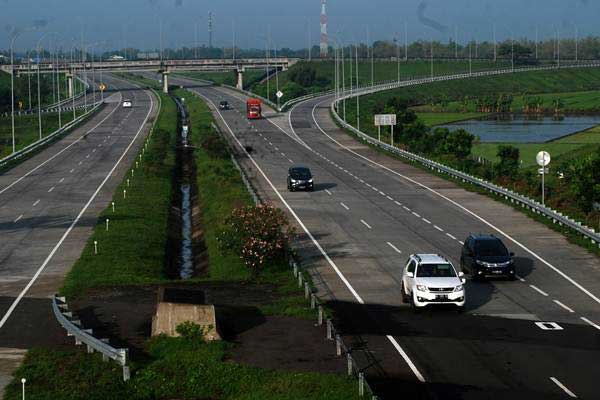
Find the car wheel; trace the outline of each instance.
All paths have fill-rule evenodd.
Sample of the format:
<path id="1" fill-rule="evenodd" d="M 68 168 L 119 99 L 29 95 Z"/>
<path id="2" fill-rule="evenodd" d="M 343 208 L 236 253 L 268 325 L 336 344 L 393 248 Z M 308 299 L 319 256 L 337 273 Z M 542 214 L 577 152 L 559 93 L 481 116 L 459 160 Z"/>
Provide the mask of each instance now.
<path id="1" fill-rule="evenodd" d="M 408 295 L 405 292 L 405 290 L 403 282 L 402 281 L 401 286 L 402 301 L 405 305 L 406 304 L 410 303 L 410 299 Z"/>

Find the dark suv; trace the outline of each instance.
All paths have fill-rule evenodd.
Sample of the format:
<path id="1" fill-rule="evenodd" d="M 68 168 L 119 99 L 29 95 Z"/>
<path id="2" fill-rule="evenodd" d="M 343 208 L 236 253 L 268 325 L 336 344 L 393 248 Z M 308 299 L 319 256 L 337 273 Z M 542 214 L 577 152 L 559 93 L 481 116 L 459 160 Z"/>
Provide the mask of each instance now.
<path id="1" fill-rule="evenodd" d="M 304 189 L 309 191 L 313 191 L 314 189 L 313 177 L 309 168 L 297 166 L 289 167 L 288 173 L 287 184 L 288 190 L 292 192 L 299 189 Z"/>
<path id="2" fill-rule="evenodd" d="M 514 253 L 509 252 L 500 239 L 492 235 L 471 235 L 465 240 L 461 254 L 461 266 L 462 270 L 472 274 L 474 280 L 479 280 L 490 276 L 494 277 L 499 276 L 507 277 L 511 280 L 515 280 L 515 267 L 513 258 Z"/>
<path id="3" fill-rule="evenodd" d="M 227 101 L 223 100 L 224 101 L 220 101 L 219 106 L 220 109 L 223 110 L 229 110 L 229 105 Z"/>

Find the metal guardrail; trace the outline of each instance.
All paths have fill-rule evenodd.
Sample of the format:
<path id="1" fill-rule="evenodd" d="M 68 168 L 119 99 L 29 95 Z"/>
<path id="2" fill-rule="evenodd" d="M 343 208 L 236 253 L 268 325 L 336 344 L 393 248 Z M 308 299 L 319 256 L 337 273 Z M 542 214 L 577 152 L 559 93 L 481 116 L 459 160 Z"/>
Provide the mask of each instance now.
<path id="1" fill-rule="evenodd" d="M 87 113 L 83 114 L 72 121 L 62 126 L 62 127 L 43 138 L 4 158 L 0 159 L 0 168 L 19 159 L 43 146 L 54 139 L 58 135 L 70 129 L 86 118 L 94 112 L 98 110 L 103 103 L 99 102 L 88 107 L 92 107 Z"/>
<path id="2" fill-rule="evenodd" d="M 59 297 L 55 295 L 52 299 L 52 307 L 54 315 L 61 326 L 66 330 L 68 335 L 75 337 L 75 345 L 87 344 L 87 353 L 100 352 L 103 356 L 103 360 L 108 362 L 108 359 L 112 359 L 121 365 L 123 370 L 123 380 L 126 381 L 130 379 L 130 371 L 127 365 L 128 357 L 128 349 L 110 347 L 107 339 L 98 339 L 92 335 L 92 329 L 83 329 L 79 320 L 73 319 L 73 314 L 69 311 L 64 297 Z"/>
<path id="3" fill-rule="evenodd" d="M 600 247 L 600 235 L 593 229 L 573 219 L 530 198 L 485 180 L 457 170 L 437 162 L 380 141 L 357 129 L 342 119 L 336 111 L 336 107 L 341 101 L 358 96 L 401 87 L 412 86 L 426 83 L 467 78 L 470 77 L 499 75 L 508 73 L 558 69 L 555 67 L 541 67 L 537 68 L 525 68 L 491 71 L 486 71 L 470 74 L 460 74 L 428 78 L 424 78 L 375 86 L 367 88 L 362 88 L 352 93 L 345 93 L 340 97 L 332 102 L 330 107 L 335 119 L 341 126 L 350 131 L 366 142 L 407 159 L 421 164 L 433 170 L 482 188 L 533 212 L 542 215 L 556 223 L 567 226 Z M 600 62 L 564 66 L 559 68 L 600 67 Z"/>

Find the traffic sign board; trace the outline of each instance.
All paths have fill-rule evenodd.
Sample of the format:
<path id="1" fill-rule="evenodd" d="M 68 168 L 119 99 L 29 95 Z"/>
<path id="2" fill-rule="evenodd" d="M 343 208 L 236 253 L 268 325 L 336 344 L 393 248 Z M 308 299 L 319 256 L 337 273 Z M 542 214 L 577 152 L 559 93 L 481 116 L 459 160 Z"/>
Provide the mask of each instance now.
<path id="1" fill-rule="evenodd" d="M 536 160 L 538 165 L 543 167 L 547 166 L 550 162 L 551 158 L 549 153 L 545 151 L 539 151 L 536 156 Z"/>
<path id="2" fill-rule="evenodd" d="M 549 168 L 539 168 L 538 170 L 538 174 L 540 175 L 544 174 L 548 174 L 549 172 Z"/>
<path id="3" fill-rule="evenodd" d="M 277 91 L 276 95 L 279 99 L 280 98 L 284 95 L 283 92 L 279 91 Z"/>
<path id="4" fill-rule="evenodd" d="M 375 116 L 374 114 L 375 122 L 375 126 L 392 126 L 396 125 L 396 114 L 376 114 Z"/>

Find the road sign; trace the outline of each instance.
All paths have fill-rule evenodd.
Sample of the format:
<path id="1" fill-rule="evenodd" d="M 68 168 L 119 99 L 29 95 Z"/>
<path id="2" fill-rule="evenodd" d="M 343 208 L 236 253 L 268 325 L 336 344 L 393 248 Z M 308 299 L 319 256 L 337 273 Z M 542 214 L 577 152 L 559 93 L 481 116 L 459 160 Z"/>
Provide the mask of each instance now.
<path id="1" fill-rule="evenodd" d="M 279 91 L 277 91 L 276 95 L 279 99 L 280 98 L 285 94 L 283 92 Z"/>
<path id="2" fill-rule="evenodd" d="M 375 122 L 375 126 L 395 126 L 396 124 L 396 115 L 394 114 L 376 114 L 375 116 L 374 114 Z"/>
<path id="3" fill-rule="evenodd" d="M 538 165 L 543 167 L 547 166 L 550 162 L 551 158 L 549 153 L 545 151 L 540 151 L 536 156 L 536 160 Z"/>
<path id="4" fill-rule="evenodd" d="M 18 107 L 21 111 L 22 110 L 24 105 L 22 101 L 18 101 Z"/>
<path id="5" fill-rule="evenodd" d="M 106 85 L 104 83 L 100 83 L 99 88 L 101 91 L 107 90 L 106 89 Z"/>
<path id="6" fill-rule="evenodd" d="M 539 168 L 538 170 L 538 174 L 540 175 L 544 174 L 548 174 L 549 172 L 549 168 Z"/>

